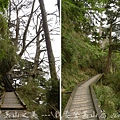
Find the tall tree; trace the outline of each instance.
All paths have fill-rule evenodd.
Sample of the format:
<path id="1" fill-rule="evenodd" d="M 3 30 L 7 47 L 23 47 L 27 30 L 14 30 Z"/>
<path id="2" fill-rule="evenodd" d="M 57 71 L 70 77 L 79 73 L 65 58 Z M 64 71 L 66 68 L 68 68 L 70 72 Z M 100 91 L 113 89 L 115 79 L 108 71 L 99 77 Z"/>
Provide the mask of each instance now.
<path id="1" fill-rule="evenodd" d="M 11 36 L 13 44 L 17 47 L 18 52 L 17 52 L 19 57 L 17 62 L 11 70 L 11 73 L 13 77 L 13 79 L 19 79 L 20 83 L 19 83 L 21 91 L 26 90 L 25 95 L 27 95 L 31 104 L 36 104 L 32 101 L 36 101 L 37 98 L 42 98 L 45 103 L 49 103 L 49 107 L 53 108 L 56 112 L 59 108 L 59 81 L 57 77 L 55 66 L 55 62 L 51 46 L 50 36 L 48 36 L 44 33 L 46 33 L 49 35 L 49 31 L 45 32 L 42 30 L 44 30 L 43 25 L 46 27 L 45 23 L 43 23 L 42 16 L 39 4 L 35 4 L 40 1 L 33 0 L 35 1 L 29 0 L 19 0 L 21 1 L 15 0 L 11 0 L 9 16 L 10 20 L 9 21 L 9 28 L 11 32 Z M 42 77 L 49 73 L 48 70 L 48 60 L 45 60 L 49 57 L 46 57 L 46 49 L 48 46 L 48 51 L 50 51 L 51 53 L 48 52 L 48 56 L 50 57 L 50 67 L 51 79 L 47 82 L 49 83 L 45 82 L 48 80 Z M 51 114 L 46 112 L 49 110 L 46 107 L 43 102 L 44 113 L 41 112 L 40 108 L 37 110 L 40 115 L 45 114 Z M 50 101 L 46 101 L 44 98 L 49 96 Z M 38 99 L 37 103 L 37 107 L 41 106 Z M 46 45 L 45 43 L 45 39 L 48 40 L 49 38 L 49 42 L 46 42 Z M 37 93 L 34 96 L 32 90 Z M 47 94 L 46 94 L 42 91 L 47 91 Z M 31 97 L 30 98 L 29 93 L 31 93 Z M 47 14 L 45 12 L 45 18 Z M 39 95 L 43 94 L 42 97 Z M 25 82 L 26 83 L 28 84 L 26 86 Z M 51 96 L 52 93 L 53 99 Z M 48 22 L 46 19 L 46 23 Z M 47 69 L 46 71 L 46 67 L 47 65 Z M 56 95 L 55 99 L 54 95 Z M 11 16 L 15 15 L 14 16 L 14 17 Z M 53 117 L 50 118 L 53 119 Z M 39 6 L 34 6 L 37 5 Z M 48 31 L 48 26 L 47 29 Z M 52 65 L 52 70 L 51 68 Z M 35 108 L 30 108 L 33 109 Z"/>
<path id="2" fill-rule="evenodd" d="M 117 36 L 117 34 L 120 34 L 116 32 L 119 31 L 119 27 L 118 27 L 120 23 L 119 20 L 120 16 L 119 18 L 120 12 L 120 7 L 119 9 L 120 2 L 117 0 L 116 1 L 112 0 L 110 1 L 107 3 L 105 9 L 106 7 L 105 13 L 107 17 L 107 25 L 110 27 L 106 30 L 108 30 L 108 41 L 109 39 L 108 54 L 106 64 L 105 72 L 106 74 L 110 72 L 110 70 L 112 67 L 112 62 L 111 62 L 113 50 L 119 50 L 119 42 L 118 42 L 119 40 Z"/>
<path id="3" fill-rule="evenodd" d="M 60 17 L 60 0 L 57 0 L 57 3 L 59 14 Z"/>
<path id="4" fill-rule="evenodd" d="M 28 20 L 27 24 L 25 28 L 25 30 L 23 34 L 23 43 L 22 41 L 23 44 L 21 52 L 19 54 L 21 57 L 26 49 L 26 38 L 28 30 L 31 20 L 33 13 L 35 2 L 35 0 L 34 0 L 32 6 L 31 12 L 29 17 Z"/>
<path id="5" fill-rule="evenodd" d="M 9 84 L 6 85 L 7 81 L 6 79 L 6 75 L 12 67 L 16 62 L 16 53 L 15 48 L 12 43 L 10 37 L 10 33 L 8 28 L 7 17 L 6 12 L 5 14 L 5 9 L 6 9 L 8 5 L 8 1 L 7 0 L 3 1 L 1 0 L 0 3 L 0 67 L 1 65 L 0 74 L 0 92 L 2 92 L 1 88 L 4 87 L 5 91 L 7 88 L 6 86 Z"/>
<path id="6" fill-rule="evenodd" d="M 60 104 L 59 101 L 60 97 L 59 92 L 59 82 L 57 76 L 55 65 L 55 62 L 53 53 L 51 44 L 49 32 L 48 27 L 46 13 L 44 4 L 43 0 L 39 0 L 40 6 L 42 17 L 43 24 L 43 28 L 45 36 L 45 39 L 47 51 L 49 63 L 49 66 L 51 78 L 51 83 L 52 87 L 50 91 L 47 92 L 49 92 L 48 97 L 48 101 L 50 105 L 50 107 L 53 109 L 49 110 L 52 112 L 50 112 L 52 116 L 54 116 L 55 119 L 59 119 L 59 113 L 58 115 L 59 105 Z M 48 118 L 52 120 L 54 118 Z M 55 97 L 52 97 L 53 96 Z"/>
<path id="7" fill-rule="evenodd" d="M 50 37 L 48 28 L 47 21 L 46 13 L 44 4 L 43 0 L 39 0 L 41 10 L 43 25 L 43 29 L 44 31 L 46 44 L 48 57 L 49 62 L 49 66 L 50 70 L 51 78 L 57 80 L 57 76 L 56 72 L 55 63 L 54 57 L 52 49 Z"/>

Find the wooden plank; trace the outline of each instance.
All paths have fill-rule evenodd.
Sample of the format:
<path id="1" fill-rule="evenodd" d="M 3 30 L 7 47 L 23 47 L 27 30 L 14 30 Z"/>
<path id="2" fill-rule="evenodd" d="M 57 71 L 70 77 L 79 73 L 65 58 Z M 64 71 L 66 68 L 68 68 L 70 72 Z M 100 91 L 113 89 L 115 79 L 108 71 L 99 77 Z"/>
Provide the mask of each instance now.
<path id="1" fill-rule="evenodd" d="M 70 107 L 84 107 L 89 106 L 93 106 L 93 105 L 90 101 L 89 103 L 84 104 L 78 103 L 79 104 L 74 104 Z"/>
<path id="2" fill-rule="evenodd" d="M 14 92 L 6 92 L 5 96 L 4 97 L 3 103 L 1 105 L 1 109 L 21 109 L 25 108 L 21 105 Z"/>
<path id="3" fill-rule="evenodd" d="M 70 120 L 83 120 L 82 117 L 83 114 L 84 116 L 84 112 L 88 111 L 90 112 L 86 114 L 89 116 L 91 115 L 92 117 L 92 113 L 95 113 L 95 110 L 92 99 L 89 87 L 90 85 L 91 84 L 97 80 L 95 79 L 97 79 L 102 75 L 100 74 L 97 75 L 90 79 L 86 82 L 85 82 L 81 85 L 76 87 L 73 93 L 72 92 L 72 97 L 71 95 L 69 102 L 71 103 L 68 103 L 63 114 L 63 118 L 61 119 L 65 120 L 69 119 Z M 65 112 L 67 112 L 71 114 L 73 116 L 69 116 L 69 118 L 66 117 Z M 98 120 L 98 118 L 94 117 L 95 118 L 90 118 L 90 120 Z M 79 114 L 79 118 L 78 116 L 76 117 L 75 118 L 74 114 Z M 86 120 L 88 120 L 87 118 Z M 68 108 L 70 109 L 67 109 Z"/>

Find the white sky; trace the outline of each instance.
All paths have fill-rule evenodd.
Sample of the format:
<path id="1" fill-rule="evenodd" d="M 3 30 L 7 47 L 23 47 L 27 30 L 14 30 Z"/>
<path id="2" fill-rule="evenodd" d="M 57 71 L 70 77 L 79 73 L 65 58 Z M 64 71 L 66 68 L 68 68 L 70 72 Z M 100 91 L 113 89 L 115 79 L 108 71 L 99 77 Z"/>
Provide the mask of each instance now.
<path id="1" fill-rule="evenodd" d="M 50 35 L 52 46 L 53 52 L 55 59 L 56 62 L 57 60 L 56 65 L 57 72 L 60 77 L 60 73 L 61 74 L 59 69 L 60 67 L 61 60 L 60 62 L 61 56 L 61 40 L 60 29 L 60 25 L 59 18 L 58 16 L 56 20 L 56 16 L 54 15 L 49 15 L 47 16 L 49 23 L 48 21 L 49 29 L 50 30 L 57 27 L 59 28 L 55 30 L 60 31 L 58 32 L 54 32 L 56 31 L 51 32 Z M 58 8 L 56 4 L 57 4 L 57 0 L 52 0 L 52 2 L 49 0 L 43 0 L 45 5 L 46 12 L 49 14 L 55 12 L 55 14 L 59 15 L 57 14 L 59 14 L 58 12 Z M 31 56 L 33 56 L 34 58 L 35 46 L 31 47 L 30 48 L 28 51 L 30 52 Z M 16 19 L 16 15 L 14 12 L 12 15 L 12 19 Z M 39 4 L 39 1 L 37 0 L 36 1 L 36 6 L 40 5 Z M 31 9 L 31 8 L 25 11 L 26 13 L 30 11 Z M 24 13 L 22 10 L 19 15 L 25 14 Z M 25 58 L 26 57 L 28 56 L 28 60 L 29 58 L 28 54 L 25 54 Z M 29 18 L 26 18 L 26 22 L 27 20 Z M 32 34 L 34 32 L 33 30 Z M 14 0 L 16 1 L 18 0 Z M 59 70 L 59 72 L 58 71 Z"/>
<path id="2" fill-rule="evenodd" d="M 59 31 L 59 35 L 50 35 L 51 39 L 53 39 L 52 42 L 53 53 L 55 58 L 57 58 L 55 59 L 60 61 L 58 63 L 57 61 L 57 66 L 60 66 L 61 62 L 60 60 L 61 58 L 61 36 Z M 49 0 L 44 0 L 45 8 L 47 13 L 52 13 L 56 11 L 57 11 L 58 14 L 58 8 L 56 4 L 57 4 L 57 0 L 52 0 L 52 2 Z M 53 26 L 57 26 L 55 25 L 59 26 L 59 29 L 58 29 L 60 32 L 60 23 L 58 22 L 59 23 L 55 23 L 56 21 L 56 16 L 48 16 L 48 19 L 52 18 L 53 19 L 52 24 Z M 59 70 L 59 76 L 61 74 Z M 58 19 L 59 21 L 59 18 Z"/>
<path id="3" fill-rule="evenodd" d="M 61 39 L 60 35 L 53 35 L 52 34 L 51 39 L 53 39 L 52 43 L 53 49 L 53 53 L 54 51 L 55 56 L 58 56 L 56 57 L 60 56 L 61 52 Z M 57 5 L 56 7 L 57 0 L 52 0 L 52 2 L 49 0 L 44 0 L 45 8 L 47 13 L 52 13 L 57 10 L 58 12 Z M 55 21 L 53 21 L 53 26 L 55 26 L 56 18 L 56 16 L 49 16 L 48 19 L 51 18 Z M 58 24 L 57 22 L 57 26 L 60 26 L 59 22 Z"/>

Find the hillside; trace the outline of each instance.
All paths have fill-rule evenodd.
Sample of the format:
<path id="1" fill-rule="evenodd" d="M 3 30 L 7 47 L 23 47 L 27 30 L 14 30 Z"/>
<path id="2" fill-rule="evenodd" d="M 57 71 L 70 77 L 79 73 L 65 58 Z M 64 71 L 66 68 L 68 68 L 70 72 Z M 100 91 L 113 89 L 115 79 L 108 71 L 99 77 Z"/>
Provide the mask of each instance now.
<path id="1" fill-rule="evenodd" d="M 114 47 L 112 43 L 110 45 L 107 43 L 104 48 L 101 48 L 102 45 L 101 45 L 100 41 L 104 41 L 106 37 L 100 36 L 100 31 L 96 32 L 97 30 L 95 31 L 96 27 L 94 23 L 94 27 L 92 24 L 93 20 L 91 13 L 91 19 L 90 17 L 86 17 L 89 12 L 82 6 L 86 3 L 82 2 L 64 0 L 62 3 L 62 111 L 63 111 L 71 92 L 76 85 L 82 81 L 85 80 L 98 73 L 105 73 L 105 75 L 102 83 L 99 83 L 96 87 L 95 85 L 96 94 L 99 100 L 99 104 L 100 104 L 102 108 L 109 117 L 112 112 L 117 113 L 118 109 L 120 108 L 118 104 L 119 104 L 117 95 L 119 95 L 118 89 L 120 88 L 118 82 L 119 76 L 118 78 L 119 70 L 119 60 L 120 56 L 119 51 L 114 51 L 112 50 L 111 58 L 109 59 L 110 51 L 111 50 L 110 46 Z M 91 5 L 92 9 L 95 10 L 95 4 L 91 1 L 87 4 Z M 100 1 L 102 2 L 107 5 L 112 3 L 104 3 L 106 1 Z M 89 37 L 89 33 L 94 33 L 90 35 L 93 37 Z M 111 38 L 109 38 L 108 41 L 111 41 Z M 98 8 L 97 8 L 99 12 L 99 10 L 102 11 Z M 82 10 L 79 8 L 82 7 Z M 110 65 L 109 63 L 108 65 L 109 61 L 110 60 Z M 111 93 L 110 97 L 109 93 Z M 113 100 L 113 96 L 115 97 Z M 110 101 L 107 103 L 105 102 Z M 108 32 L 107 33 L 104 34 L 108 34 Z M 106 68 L 109 67 L 109 69 Z M 109 31 L 110 29 L 107 30 Z"/>
<path id="2" fill-rule="evenodd" d="M 63 110 L 66 103 L 66 96 L 67 96 L 71 95 L 66 93 L 72 92 L 73 87 L 79 83 L 80 82 L 87 79 L 95 74 L 103 71 L 104 65 L 104 63 L 103 65 L 105 59 L 103 59 L 106 53 L 101 50 L 100 49 L 97 43 L 95 46 L 86 35 L 87 34 L 82 31 L 74 29 L 76 28 L 76 26 L 69 17 L 71 17 L 67 14 L 67 7 L 64 8 L 64 4 L 66 4 L 67 3 L 63 2 L 63 9 L 62 18 L 63 16 L 62 23 L 62 84 L 63 102 Z M 70 9 L 69 7 L 68 10 Z M 85 21 L 80 21 L 83 22 Z"/>

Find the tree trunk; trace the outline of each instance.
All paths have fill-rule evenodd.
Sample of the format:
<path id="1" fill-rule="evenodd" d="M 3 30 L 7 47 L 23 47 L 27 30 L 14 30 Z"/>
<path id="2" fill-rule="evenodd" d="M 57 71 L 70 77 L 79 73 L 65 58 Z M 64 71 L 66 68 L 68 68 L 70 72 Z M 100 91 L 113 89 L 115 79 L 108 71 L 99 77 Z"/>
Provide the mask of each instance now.
<path id="1" fill-rule="evenodd" d="M 111 61 L 112 52 L 111 48 L 109 48 L 107 61 L 106 66 L 105 73 L 108 74 L 110 69 Z"/>
<path id="2" fill-rule="evenodd" d="M 50 39 L 49 31 L 48 28 L 47 19 L 46 15 L 47 17 L 44 4 L 43 0 L 39 0 L 42 17 L 43 23 L 43 28 L 45 36 L 46 45 L 48 57 L 49 63 L 50 72 L 51 78 L 56 79 L 57 79 L 57 76 L 55 66 L 55 62 L 53 53 Z"/>
<path id="3" fill-rule="evenodd" d="M 108 74 L 110 70 L 111 60 L 112 54 L 112 50 L 110 46 L 112 43 L 112 38 L 111 33 L 112 35 L 112 24 L 110 25 L 110 29 L 109 42 L 109 48 L 107 60 L 105 71 L 105 74 Z"/>
<path id="4" fill-rule="evenodd" d="M 35 56 L 34 61 L 33 73 L 35 76 L 35 78 L 37 74 L 37 70 L 39 65 L 40 51 L 40 34 L 39 34 L 36 39 L 36 52 Z M 36 29 L 37 32 L 35 33 L 38 34 L 40 30 L 41 25 L 40 24 L 38 32 Z"/>
<path id="5" fill-rule="evenodd" d="M 16 22 L 16 35 L 15 46 L 18 47 L 18 41 L 19 33 L 19 29 L 20 21 L 18 15 L 18 10 L 16 9 L 17 22 L 16 20 L 17 24 Z"/>
<path id="6" fill-rule="evenodd" d="M 57 3 L 59 14 L 60 17 L 60 0 L 57 0 Z"/>

